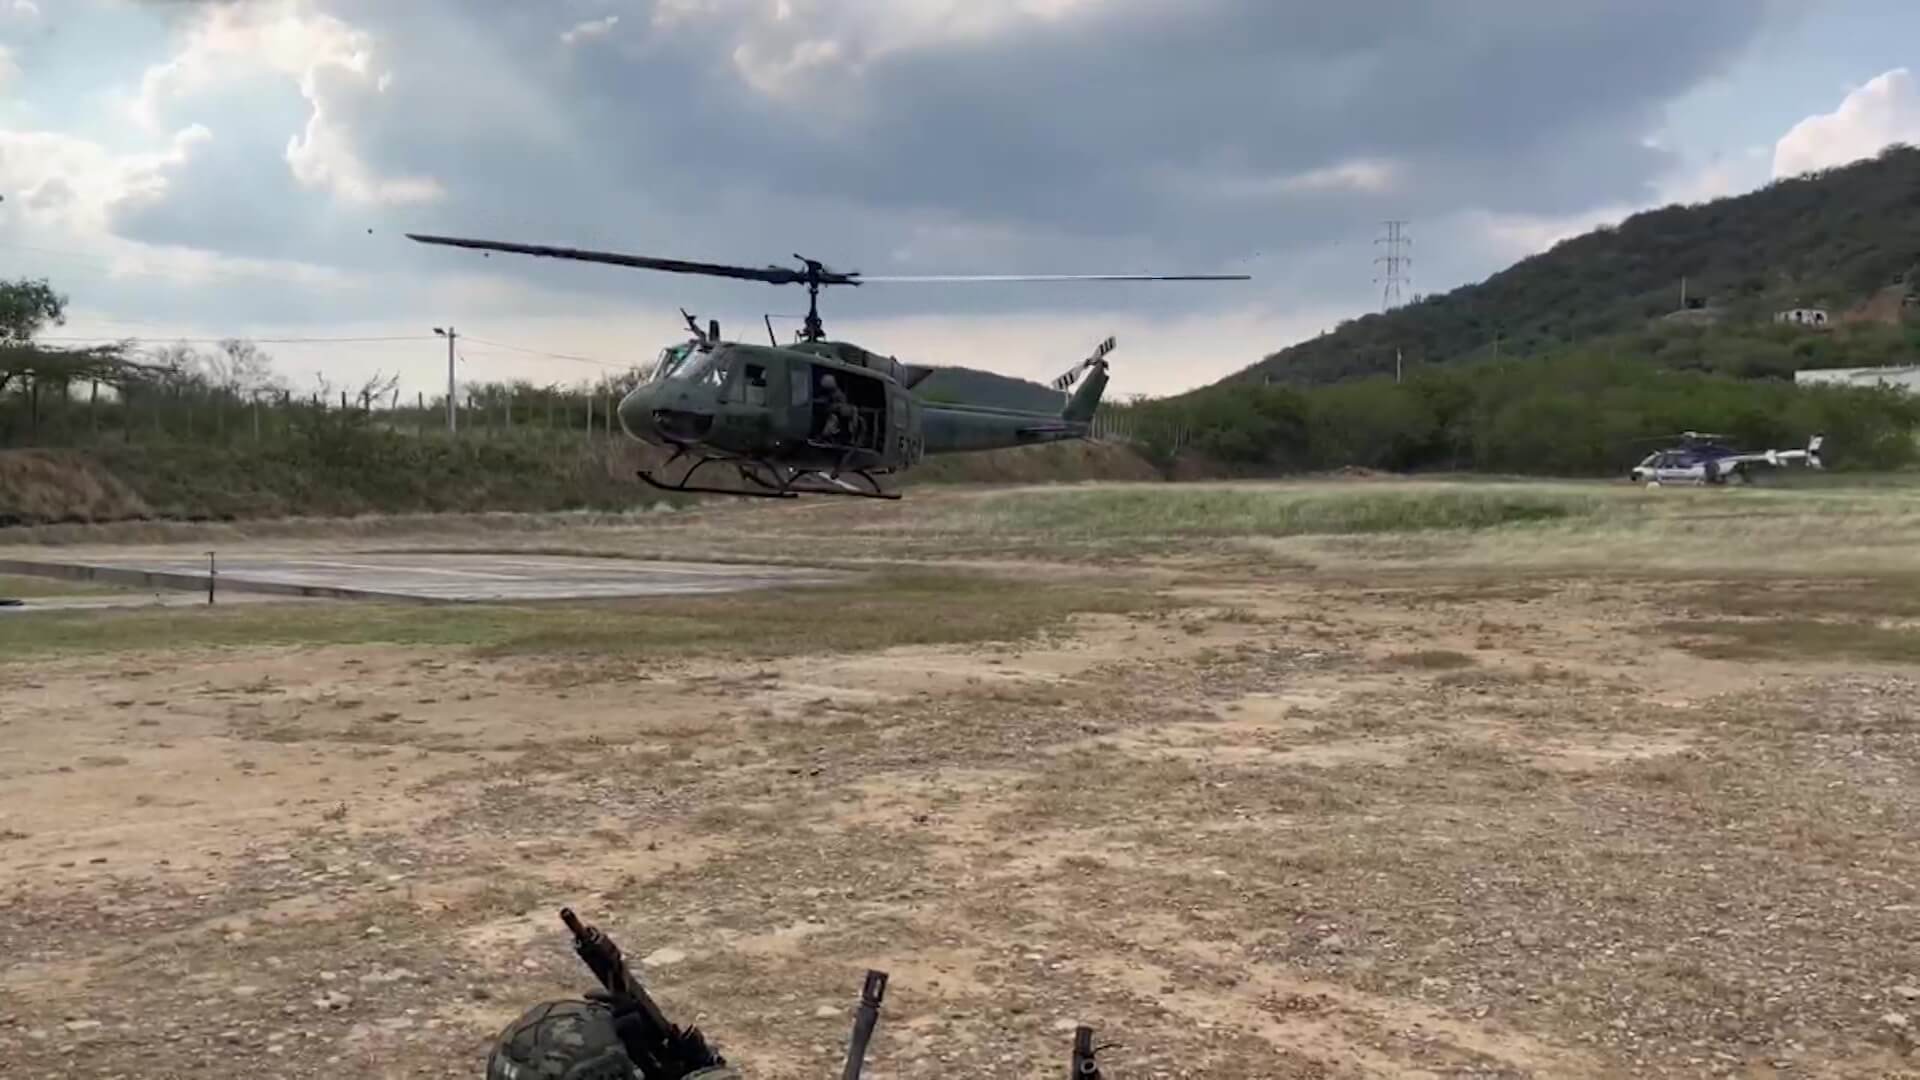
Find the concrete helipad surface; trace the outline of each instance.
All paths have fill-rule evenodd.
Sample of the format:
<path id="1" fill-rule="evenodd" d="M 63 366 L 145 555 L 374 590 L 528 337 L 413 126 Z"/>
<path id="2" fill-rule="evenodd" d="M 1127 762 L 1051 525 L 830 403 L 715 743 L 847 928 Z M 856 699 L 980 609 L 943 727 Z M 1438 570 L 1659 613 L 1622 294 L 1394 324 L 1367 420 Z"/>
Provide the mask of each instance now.
<path id="1" fill-rule="evenodd" d="M 803 584 L 822 584 L 847 579 L 845 572 L 800 568 L 564 556 L 454 553 L 215 554 L 216 593 L 221 590 L 295 595 L 453 602 L 534 600 L 718 593 Z M 33 574 L 144 587 L 206 590 L 208 559 L 183 555 L 113 555 L 80 557 L 72 561 L 0 560 L 0 572 Z"/>

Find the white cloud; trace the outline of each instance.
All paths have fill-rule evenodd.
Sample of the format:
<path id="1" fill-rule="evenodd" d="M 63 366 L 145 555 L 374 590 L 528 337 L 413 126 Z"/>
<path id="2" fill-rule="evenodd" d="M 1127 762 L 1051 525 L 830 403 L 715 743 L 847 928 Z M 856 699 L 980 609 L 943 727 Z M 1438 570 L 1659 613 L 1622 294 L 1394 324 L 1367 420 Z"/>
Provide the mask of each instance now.
<path id="1" fill-rule="evenodd" d="M 1655 181 L 1656 205 L 1703 203 L 1752 191 L 1766 181 L 1766 159 L 1770 153 L 1768 146 L 1753 147 L 1740 157 L 1731 160 L 1719 157 L 1701 165 L 1684 167 Z"/>
<path id="2" fill-rule="evenodd" d="M 7 229 L 9 240 L 40 254 L 66 259 L 58 274 L 62 281 L 140 278 L 165 282 L 170 289 L 268 279 L 310 286 L 341 285 L 345 276 L 330 269 L 293 262 L 240 258 L 181 247 L 149 246 L 112 236 L 108 220 L 116 210 L 166 197 L 174 176 L 213 135 L 197 123 L 173 134 L 163 149 L 125 154 L 80 137 L 53 132 L 0 130 L 0 188 L 11 195 L 0 207 L 0 225 Z"/>
<path id="3" fill-rule="evenodd" d="M 378 178 L 360 157 L 347 127 L 333 116 L 339 97 L 306 90 L 313 107 L 304 133 L 289 139 L 285 157 L 295 177 L 305 186 L 329 189 L 342 198 L 359 203 L 396 204 L 434 201 L 445 193 L 440 183 L 432 178 L 414 177 Z M 382 93 L 387 87 L 384 76 L 374 92 Z"/>
<path id="4" fill-rule="evenodd" d="M 1920 90 L 1908 68 L 1895 68 L 1852 90 L 1833 112 L 1811 116 L 1797 123 L 1775 146 L 1772 176 L 1782 179 L 1809 171 L 1839 166 L 1871 156 L 1895 141 L 1920 144 Z"/>
<path id="5" fill-rule="evenodd" d="M 147 69 L 131 111 L 138 122 L 152 130 L 172 100 L 267 70 L 296 80 L 311 109 L 304 131 L 289 138 L 285 157 L 292 174 L 304 185 L 327 188 L 341 198 L 360 203 L 406 203 L 432 200 L 444 194 L 440 183 L 429 177 L 379 178 L 360 156 L 353 137 L 340 115 L 353 95 L 385 95 L 391 84 L 392 72 L 374 70 L 371 36 L 339 19 L 313 10 L 311 0 L 273 0 L 256 4 L 209 5 L 187 32 L 183 46 L 170 60 Z"/>
<path id="6" fill-rule="evenodd" d="M 23 20 L 36 19 L 41 13 L 39 7 L 31 0 L 13 0 L 9 10 L 13 17 Z"/>
<path id="7" fill-rule="evenodd" d="M 739 76 L 755 89 L 768 96 L 782 96 L 790 91 L 803 92 L 808 85 L 816 85 L 822 70 L 841 65 L 850 59 L 841 41 L 825 38 L 811 38 L 793 42 L 785 42 L 771 48 L 752 42 L 742 43 L 733 50 L 732 58 Z M 857 74 L 860 66 L 856 63 L 845 63 L 847 69 Z"/>
<path id="8" fill-rule="evenodd" d="M 207 129 L 195 124 L 174 134 L 164 150 L 123 155 L 89 140 L 60 133 L 0 131 L 0 190 L 20 193 L 19 210 L 24 225 L 63 231 L 88 240 L 106 237 L 108 212 L 122 203 L 158 198 L 167 192 L 168 174 L 186 164 L 195 147 L 213 137 Z"/>
<path id="9" fill-rule="evenodd" d="M 1548 250 L 1558 243 L 1605 225 L 1615 224 L 1642 208 L 1621 204 L 1593 208 L 1570 215 L 1542 215 L 1474 210 L 1463 216 L 1473 229 L 1489 241 L 1489 249 L 1502 265 Z"/>
<path id="10" fill-rule="evenodd" d="M 658 33 L 701 22 L 725 27 L 737 40 L 731 55 L 738 77 L 769 98 L 807 93 L 811 108 L 833 107 L 820 99 L 825 79 L 838 74 L 857 81 L 878 59 L 927 47 L 988 40 L 1069 20 L 1115 4 L 1117 0 L 772 0 L 658 0 L 651 22 Z"/>
<path id="11" fill-rule="evenodd" d="M 1288 192 L 1350 191 L 1374 194 L 1387 192 L 1397 187 L 1400 179 L 1400 169 L 1396 162 L 1360 159 L 1346 162 L 1285 177 L 1280 184 L 1281 189 Z"/>
<path id="12" fill-rule="evenodd" d="M 580 42 L 606 37 L 619 22 L 619 15 L 609 15 L 602 18 L 584 21 L 563 32 L 560 36 L 562 42 L 570 46 Z"/>

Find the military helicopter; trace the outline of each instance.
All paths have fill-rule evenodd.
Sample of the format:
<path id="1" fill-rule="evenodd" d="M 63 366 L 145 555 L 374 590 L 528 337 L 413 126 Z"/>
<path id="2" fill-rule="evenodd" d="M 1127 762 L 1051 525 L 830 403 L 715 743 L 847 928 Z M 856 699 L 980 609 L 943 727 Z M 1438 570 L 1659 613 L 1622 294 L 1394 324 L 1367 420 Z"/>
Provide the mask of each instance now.
<path id="1" fill-rule="evenodd" d="M 816 494 L 898 499 L 878 478 L 905 471 L 930 454 L 973 452 L 1086 437 L 1108 379 L 1106 357 L 1116 345 L 1111 336 L 1051 384 L 1064 394 L 1084 375 L 1086 379 L 1057 413 L 924 401 L 911 392 L 938 369 L 902 362 L 846 341 L 828 340 L 818 309 L 823 287 L 887 283 L 1090 281 L 1250 281 L 1250 275 L 1170 275 L 1134 274 L 867 276 L 796 255 L 800 268 L 739 266 L 598 251 L 407 232 L 415 242 L 806 287 L 810 306 L 794 342 L 782 346 L 771 332 L 767 346 L 723 339 L 717 319 L 703 327 L 682 308 L 691 338 L 662 349 L 648 377 L 621 400 L 616 412 L 627 435 L 673 453 L 656 469 L 640 470 L 641 480 L 665 491 L 782 498 Z M 708 465 L 731 466 L 743 482 L 743 488 L 704 486 L 693 478 Z M 672 467 L 687 462 L 675 479 Z"/>
<path id="2" fill-rule="evenodd" d="M 1804 449 L 1743 451 L 1730 449 L 1730 436 L 1690 431 L 1678 435 L 1679 446 L 1651 452 L 1629 471 L 1629 479 L 1651 487 L 1668 484 L 1709 485 L 1743 485 L 1756 480 L 1755 467 L 1762 465 L 1777 468 L 1799 460 L 1815 470 L 1825 467 L 1820 455 L 1823 435 L 1813 435 Z"/>

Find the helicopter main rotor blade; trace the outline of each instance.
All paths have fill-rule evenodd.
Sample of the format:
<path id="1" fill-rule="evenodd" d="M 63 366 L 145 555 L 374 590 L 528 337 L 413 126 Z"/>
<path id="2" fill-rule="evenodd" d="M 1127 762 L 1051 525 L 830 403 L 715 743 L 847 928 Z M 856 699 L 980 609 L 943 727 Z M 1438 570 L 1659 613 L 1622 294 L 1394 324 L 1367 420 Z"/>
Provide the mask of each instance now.
<path id="1" fill-rule="evenodd" d="M 774 266 L 758 268 L 581 249 L 444 236 L 407 233 L 409 239 L 422 243 L 523 254 L 670 272 L 734 278 L 777 284 L 806 284 L 810 279 L 806 273 L 792 269 Z M 859 284 L 856 276 L 823 270 L 818 279 L 821 284 Z"/>
<path id="2" fill-rule="evenodd" d="M 874 276 L 858 275 L 859 283 L 962 283 L 985 282 L 1051 282 L 1074 281 L 1214 281 L 1251 280 L 1251 275 L 1203 274 L 1173 275 L 1145 274 L 1060 274 L 1056 275 L 942 275 Z"/>
<path id="3" fill-rule="evenodd" d="M 1103 281 L 1251 281 L 1250 274 L 1183 274 L 921 275 L 866 276 L 856 272 L 832 271 L 814 263 L 805 271 L 776 266 L 758 268 L 593 250 L 425 234 L 405 233 L 409 239 L 423 243 L 564 259 L 670 272 L 723 277 L 780 284 L 858 285 L 868 283 L 962 283 Z"/>

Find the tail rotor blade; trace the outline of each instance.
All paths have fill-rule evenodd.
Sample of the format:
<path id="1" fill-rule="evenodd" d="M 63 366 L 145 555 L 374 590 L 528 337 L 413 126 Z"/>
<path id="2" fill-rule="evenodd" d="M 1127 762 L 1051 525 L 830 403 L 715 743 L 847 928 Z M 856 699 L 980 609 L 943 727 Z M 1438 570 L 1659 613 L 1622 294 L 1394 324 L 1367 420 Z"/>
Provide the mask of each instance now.
<path id="1" fill-rule="evenodd" d="M 1052 388 L 1063 392 L 1069 389 L 1085 371 L 1101 361 L 1115 348 L 1116 340 L 1114 336 L 1110 336 L 1097 346 L 1091 355 L 1075 365 L 1052 382 Z"/>

